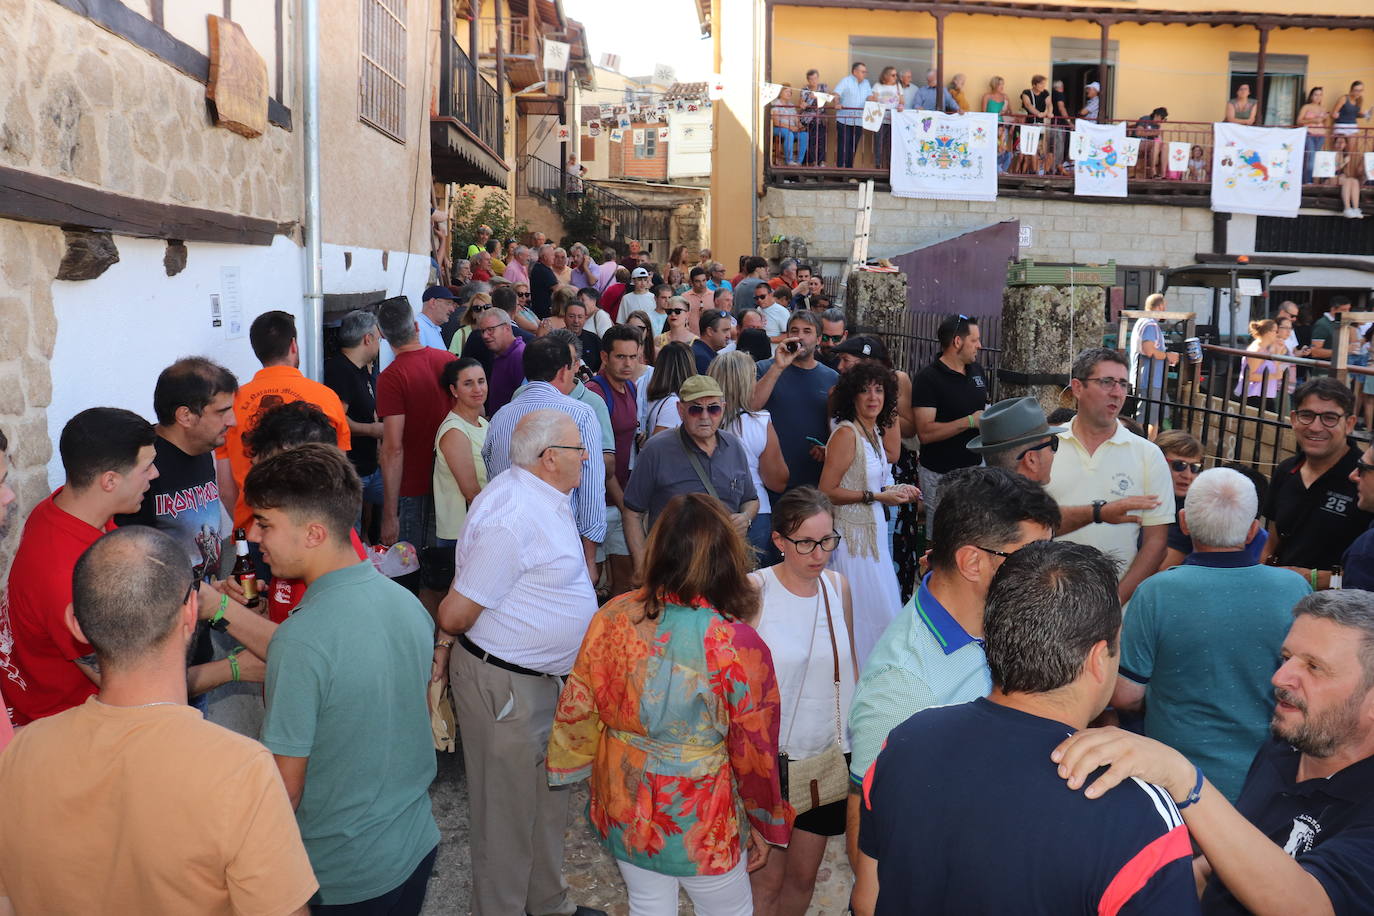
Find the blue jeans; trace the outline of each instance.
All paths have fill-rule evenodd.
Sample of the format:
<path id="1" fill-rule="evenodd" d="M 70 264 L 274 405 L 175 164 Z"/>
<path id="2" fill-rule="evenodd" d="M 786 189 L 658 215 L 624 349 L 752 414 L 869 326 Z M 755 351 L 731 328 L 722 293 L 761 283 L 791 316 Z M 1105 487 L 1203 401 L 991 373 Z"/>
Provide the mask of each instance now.
<path id="1" fill-rule="evenodd" d="M 806 155 L 809 138 L 805 131 L 793 131 L 786 128 L 774 126 L 773 135 L 782 139 L 785 164 L 800 164 Z M 793 156 L 794 144 L 798 145 L 796 156 Z"/>
<path id="2" fill-rule="evenodd" d="M 1305 152 L 1303 164 L 1303 184 L 1310 184 L 1313 179 L 1314 153 L 1322 149 L 1326 138 L 1320 134 L 1316 136 L 1308 134 L 1305 139 Z"/>

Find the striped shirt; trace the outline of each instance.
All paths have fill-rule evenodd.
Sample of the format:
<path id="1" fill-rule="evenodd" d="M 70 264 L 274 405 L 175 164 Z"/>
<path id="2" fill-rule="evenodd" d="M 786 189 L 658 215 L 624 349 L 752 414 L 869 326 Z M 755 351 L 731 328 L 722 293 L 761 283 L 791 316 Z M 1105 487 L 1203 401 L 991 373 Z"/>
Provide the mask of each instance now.
<path id="1" fill-rule="evenodd" d="M 966 703 L 991 693 L 991 679 L 982 643 L 968 634 L 929 591 L 929 575 L 913 597 L 883 633 L 869 655 L 857 687 L 849 718 L 852 752 L 850 776 L 852 784 L 859 785 L 892 730 L 920 710 L 930 707 Z"/>
<path id="2" fill-rule="evenodd" d="M 547 381 L 530 382 L 522 391 L 492 417 L 483 449 L 483 457 L 490 481 L 510 466 L 510 438 L 519 420 L 529 413 L 544 409 L 556 409 L 566 413 L 575 421 L 591 459 L 583 462 L 580 483 L 570 494 L 578 534 L 595 543 L 604 542 L 606 533 L 605 500 L 605 465 L 599 458 L 603 451 L 600 425 L 595 414 L 590 407 L 563 394 Z"/>
<path id="3" fill-rule="evenodd" d="M 491 480 L 472 503 L 456 552 L 458 570 L 452 589 L 485 608 L 466 634 L 473 644 L 506 661 L 545 673 L 562 676 L 570 672 L 588 625 L 598 606 L 568 500 L 558 490 L 523 468 L 513 467 Z"/>

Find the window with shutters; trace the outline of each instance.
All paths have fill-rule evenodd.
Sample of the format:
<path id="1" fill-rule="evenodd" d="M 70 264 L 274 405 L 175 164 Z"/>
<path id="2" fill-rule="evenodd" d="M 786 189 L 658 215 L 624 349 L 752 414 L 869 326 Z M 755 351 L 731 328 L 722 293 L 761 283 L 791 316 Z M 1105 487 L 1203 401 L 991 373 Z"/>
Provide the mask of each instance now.
<path id="1" fill-rule="evenodd" d="M 588 136 L 580 137 L 580 161 L 586 163 L 595 161 L 596 157 L 596 138 Z"/>
<path id="2" fill-rule="evenodd" d="M 406 115 L 406 0 L 360 0 L 360 70 L 359 81 L 360 119 L 399 142 L 405 143 Z"/>

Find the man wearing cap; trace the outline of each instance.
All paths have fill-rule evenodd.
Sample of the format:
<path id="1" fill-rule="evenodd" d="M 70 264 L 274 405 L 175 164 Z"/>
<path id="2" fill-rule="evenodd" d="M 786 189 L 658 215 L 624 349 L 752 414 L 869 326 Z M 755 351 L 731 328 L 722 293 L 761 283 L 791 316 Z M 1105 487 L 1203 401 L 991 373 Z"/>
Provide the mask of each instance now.
<path id="1" fill-rule="evenodd" d="M 737 436 L 719 429 L 726 401 L 718 384 L 711 376 L 695 375 L 684 381 L 678 392 L 680 428 L 652 437 L 639 453 L 624 494 L 624 531 L 636 568 L 642 559 L 647 531 L 670 499 L 682 493 L 707 493 L 721 501 L 741 535 L 748 531 L 759 505 L 743 444 Z"/>
<path id="2" fill-rule="evenodd" d="M 1100 105 L 1100 83 L 1095 81 L 1087 84 L 1085 88 L 1086 94 L 1086 100 L 1079 113 L 1080 117 L 1086 120 L 1093 121 L 1098 120 Z"/>
<path id="3" fill-rule="evenodd" d="M 980 426 L 980 434 L 968 442 L 968 450 L 981 455 L 988 467 L 999 467 L 1043 485 L 1049 482 L 1055 454 L 1058 449 L 1059 437 L 1068 427 L 1048 426 L 1042 407 L 1036 398 L 1028 397 L 1003 399 L 984 411 Z"/>
<path id="4" fill-rule="evenodd" d="M 636 267 L 631 271 L 630 278 L 632 287 L 630 291 L 626 292 L 620 301 L 619 314 L 623 320 L 635 311 L 645 311 L 652 319 L 655 308 L 655 297 L 651 289 L 652 283 L 652 274 L 646 267 Z M 661 332 L 661 328 L 655 332 Z"/>
<path id="5" fill-rule="evenodd" d="M 828 362 L 818 349 L 817 359 L 830 366 L 842 374 L 864 359 L 875 359 L 886 364 L 890 361 L 885 346 L 879 338 L 869 335 L 858 335 L 849 339 L 846 334 L 839 343 L 830 346 Z M 822 315 L 822 327 L 826 323 Z"/>
<path id="6" fill-rule="evenodd" d="M 422 309 L 417 318 L 420 344 L 442 350 L 447 350 L 441 329 L 451 316 L 457 306 L 455 294 L 446 286 L 435 285 L 427 288 L 422 295 Z"/>

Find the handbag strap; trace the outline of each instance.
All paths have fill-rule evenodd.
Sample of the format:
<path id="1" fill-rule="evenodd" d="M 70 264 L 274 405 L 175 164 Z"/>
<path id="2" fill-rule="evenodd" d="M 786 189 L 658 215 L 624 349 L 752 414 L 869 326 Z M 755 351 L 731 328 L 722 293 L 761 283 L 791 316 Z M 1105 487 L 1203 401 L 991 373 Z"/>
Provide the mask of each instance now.
<path id="1" fill-rule="evenodd" d="M 686 436 L 681 427 L 678 427 L 679 437 L 684 451 L 696 475 L 710 496 L 719 500 L 717 491 L 689 443 Z"/>
<path id="2" fill-rule="evenodd" d="M 835 696 L 835 718 L 837 734 L 837 740 L 843 746 L 843 734 L 841 714 L 841 686 L 838 650 L 827 586 L 823 569 L 821 577 L 818 583 L 824 603 L 827 624 L 832 651 L 833 673 L 833 681 Z"/>

